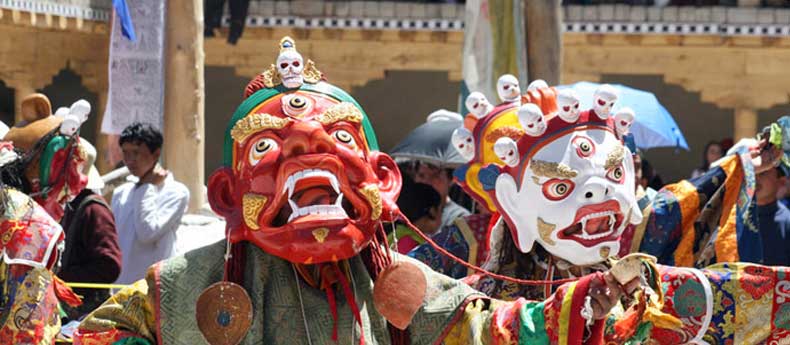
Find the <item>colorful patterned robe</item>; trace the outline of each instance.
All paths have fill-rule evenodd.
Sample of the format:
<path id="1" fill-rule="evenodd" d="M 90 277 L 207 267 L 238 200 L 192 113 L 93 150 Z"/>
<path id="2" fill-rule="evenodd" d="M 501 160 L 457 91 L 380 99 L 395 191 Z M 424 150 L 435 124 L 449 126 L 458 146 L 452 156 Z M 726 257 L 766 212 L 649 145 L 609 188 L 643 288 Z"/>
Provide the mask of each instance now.
<path id="1" fill-rule="evenodd" d="M 702 176 L 668 185 L 653 196 L 646 194 L 638 200 L 645 216 L 641 224 L 627 228 L 621 240 L 621 256 L 631 252 L 643 252 L 656 256 L 662 264 L 677 266 L 701 268 L 717 262 L 762 262 L 762 244 L 753 199 L 755 184 L 754 170 L 748 154 L 738 154 L 725 157 L 719 166 L 712 168 Z"/>
<path id="2" fill-rule="evenodd" d="M 457 218 L 452 225 L 442 228 L 435 234 L 431 235 L 433 241 L 456 256 L 468 262 L 478 265 L 483 263 L 488 254 L 488 233 L 489 223 L 492 217 L 490 214 L 475 214 Z M 475 272 L 440 253 L 430 244 L 422 243 L 407 253 L 407 255 L 421 261 L 435 271 L 457 279 L 463 278 Z"/>
<path id="3" fill-rule="evenodd" d="M 620 256 L 636 251 L 656 255 L 660 262 L 686 267 L 659 266 L 658 275 L 664 295 L 663 311 L 679 318 L 683 325 L 678 329 L 667 329 L 645 322 L 641 323 L 627 341 L 634 344 L 649 339 L 649 344 L 677 344 L 703 340 L 711 344 L 780 344 L 790 338 L 790 267 L 768 267 L 755 264 L 725 262 L 750 259 L 759 262 L 761 255 L 761 246 L 753 213 L 750 208 L 754 187 L 754 175 L 751 161 L 745 156 L 734 155 L 726 158 L 720 166 L 712 169 L 701 177 L 667 186 L 657 193 L 647 193 L 640 200 L 645 221 L 629 228 L 624 235 Z M 513 261 L 495 268 L 498 273 L 526 279 L 562 278 L 606 269 L 608 265 L 604 264 L 593 267 L 573 267 L 563 270 L 552 264 L 547 253 L 537 247 L 531 254 L 517 254 L 526 258 L 527 269 L 518 266 Z M 473 275 L 464 280 L 477 289 L 495 298 L 510 300 L 524 297 L 537 298 L 552 292 L 550 288 L 520 285 L 496 281 L 488 277 Z M 606 335 L 609 342 L 620 343 L 625 340 L 613 340 L 615 322 L 625 316 L 622 312 L 613 312 L 608 320 Z M 705 269 L 690 268 L 713 264 Z"/>
<path id="4" fill-rule="evenodd" d="M 432 271 L 426 266 L 405 256 L 395 258 L 412 262 L 424 273 L 428 284 L 424 300 L 408 328 L 410 344 L 481 344 L 542 343 L 581 344 L 584 339 L 599 339 L 606 323 L 602 320 L 587 328 L 581 314 L 588 286 L 593 279 L 600 279 L 600 275 L 590 276 L 560 287 L 552 297 L 542 302 L 529 302 L 523 299 L 512 302 L 504 302 L 490 299 L 462 283 Z M 222 279 L 225 242 L 220 242 L 156 264 L 150 269 L 147 278 L 121 291 L 96 310 L 81 324 L 76 336 L 76 344 L 205 344 L 197 326 L 195 315 L 197 297 L 205 288 Z M 247 243 L 244 287 L 252 299 L 253 318 L 252 326 L 241 344 L 332 344 L 333 319 L 325 292 L 307 285 L 289 262 L 268 254 Z M 391 344 L 387 323 L 374 307 L 372 295 L 373 282 L 358 255 L 347 262 L 351 284 L 360 311 L 362 327 L 357 326 L 348 303 L 341 293 L 336 294 L 338 344 L 358 343 L 360 331 L 364 333 L 365 344 Z"/>
<path id="5" fill-rule="evenodd" d="M 50 269 L 57 261 L 57 246 L 63 242 L 63 233 L 61 227 L 42 208 L 26 195 L 8 188 L 5 212 L 0 220 L 0 251 L 2 255 L 0 262 L 0 345 L 33 344 L 41 345 L 52 344 L 60 328 L 60 319 L 58 311 L 58 300 L 55 293 L 54 276 Z"/>

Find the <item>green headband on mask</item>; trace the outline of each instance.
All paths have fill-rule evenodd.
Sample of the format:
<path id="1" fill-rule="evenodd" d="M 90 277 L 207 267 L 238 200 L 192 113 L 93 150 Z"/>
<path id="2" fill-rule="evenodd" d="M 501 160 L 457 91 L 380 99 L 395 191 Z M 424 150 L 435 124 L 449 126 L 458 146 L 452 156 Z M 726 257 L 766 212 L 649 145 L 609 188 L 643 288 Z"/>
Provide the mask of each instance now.
<path id="1" fill-rule="evenodd" d="M 230 134 L 232 129 L 238 121 L 242 119 L 257 106 L 267 100 L 279 94 L 294 90 L 280 85 L 274 88 L 264 88 L 257 91 L 244 100 L 234 113 L 225 133 L 223 149 L 223 165 L 230 167 L 233 163 L 233 147 L 234 141 Z M 360 110 L 363 115 L 363 130 L 368 144 L 368 148 L 372 151 L 377 151 L 379 148 L 375 133 L 367 115 L 362 107 L 358 104 L 356 100 L 343 90 L 326 82 L 320 82 L 316 84 L 310 84 L 306 83 L 301 86 L 299 90 L 313 91 L 327 95 L 339 101 L 352 103 Z"/>

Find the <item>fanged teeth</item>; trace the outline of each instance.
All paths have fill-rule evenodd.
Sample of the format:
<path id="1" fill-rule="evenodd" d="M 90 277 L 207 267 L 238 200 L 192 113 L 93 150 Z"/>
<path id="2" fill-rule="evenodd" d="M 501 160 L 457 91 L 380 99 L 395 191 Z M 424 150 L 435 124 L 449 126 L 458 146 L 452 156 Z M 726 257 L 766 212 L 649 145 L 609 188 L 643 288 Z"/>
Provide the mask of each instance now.
<path id="1" fill-rule="evenodd" d="M 347 212 L 342 208 L 343 195 L 340 191 L 339 184 L 337 177 L 329 171 L 317 169 L 308 169 L 299 171 L 288 177 L 284 186 L 283 193 L 288 192 L 288 202 L 292 210 L 288 220 L 290 222 L 298 217 L 309 215 L 317 215 L 337 217 L 348 217 Z M 293 195 L 295 187 L 298 181 L 305 178 L 311 178 L 314 177 L 323 177 L 328 179 L 334 191 L 338 194 L 334 204 L 328 205 L 312 205 L 303 207 L 299 207 L 297 203 L 290 199 Z"/>
<path id="2" fill-rule="evenodd" d="M 300 171 L 293 174 L 287 178 L 283 191 L 283 193 L 287 192 L 290 199 L 293 195 L 296 184 L 299 180 L 306 178 L 317 177 L 323 177 L 328 179 L 332 187 L 336 193 L 340 193 L 339 184 L 337 177 L 332 173 L 328 171 L 319 169 L 308 169 Z"/>
<path id="3" fill-rule="evenodd" d="M 344 209 L 340 206 L 336 203 L 337 204 L 329 205 L 317 205 L 301 207 L 292 208 L 292 212 L 289 217 L 288 222 L 290 222 L 298 217 L 310 215 L 333 216 L 348 217 Z M 338 200 L 342 200 L 339 197 Z"/>
<path id="4" fill-rule="evenodd" d="M 601 212 L 590 214 L 582 218 L 580 221 L 582 228 L 582 232 L 572 235 L 586 240 L 593 240 L 602 238 L 610 235 L 614 232 L 614 228 L 616 223 L 616 218 L 614 212 L 610 211 Z M 609 229 L 610 230 L 594 234 L 588 234 L 586 231 L 587 221 L 594 218 L 607 217 L 608 215 L 609 221 Z"/>

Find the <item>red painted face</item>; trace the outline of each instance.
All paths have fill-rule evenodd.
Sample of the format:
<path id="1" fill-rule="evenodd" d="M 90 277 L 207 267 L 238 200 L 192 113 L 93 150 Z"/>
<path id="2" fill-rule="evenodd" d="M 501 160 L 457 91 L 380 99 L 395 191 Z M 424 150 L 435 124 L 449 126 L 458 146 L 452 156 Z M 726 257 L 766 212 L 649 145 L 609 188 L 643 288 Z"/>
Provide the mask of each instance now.
<path id="1" fill-rule="evenodd" d="M 232 242 L 250 241 L 267 252 L 295 263 L 309 264 L 341 260 L 352 257 L 368 245 L 380 220 L 389 220 L 396 211 L 395 201 L 400 190 L 400 174 L 393 160 L 385 154 L 368 151 L 361 124 L 362 116 L 358 109 L 349 103 L 341 103 L 326 95 L 304 91 L 299 91 L 286 95 L 278 95 L 265 101 L 236 124 L 232 133 L 234 140 L 234 167 L 217 170 L 209 181 L 209 197 L 212 207 L 227 219 Z"/>

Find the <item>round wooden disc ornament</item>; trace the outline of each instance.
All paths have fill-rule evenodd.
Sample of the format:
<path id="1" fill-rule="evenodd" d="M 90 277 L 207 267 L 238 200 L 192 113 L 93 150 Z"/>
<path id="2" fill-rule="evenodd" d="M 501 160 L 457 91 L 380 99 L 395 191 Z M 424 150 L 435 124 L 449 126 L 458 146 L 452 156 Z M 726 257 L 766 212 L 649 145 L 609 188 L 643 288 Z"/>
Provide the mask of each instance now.
<path id="1" fill-rule="evenodd" d="M 211 285 L 202 292 L 197 301 L 196 308 L 196 318 L 199 330 L 210 345 L 238 345 L 251 327 L 252 317 L 252 309 L 251 300 L 244 288 L 234 283 L 223 281 Z"/>
<path id="2" fill-rule="evenodd" d="M 427 281 L 424 274 L 416 265 L 402 261 L 391 263 L 376 279 L 374 287 L 374 305 L 377 311 L 394 326 L 402 330 L 407 328 L 416 313 L 422 305 L 427 290 Z"/>

